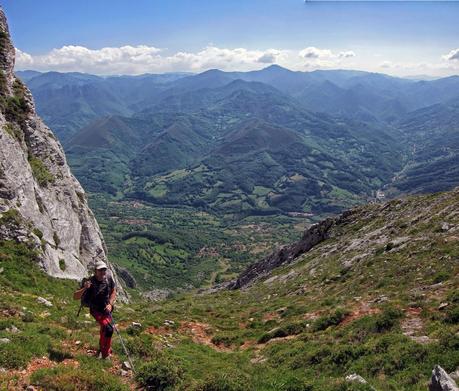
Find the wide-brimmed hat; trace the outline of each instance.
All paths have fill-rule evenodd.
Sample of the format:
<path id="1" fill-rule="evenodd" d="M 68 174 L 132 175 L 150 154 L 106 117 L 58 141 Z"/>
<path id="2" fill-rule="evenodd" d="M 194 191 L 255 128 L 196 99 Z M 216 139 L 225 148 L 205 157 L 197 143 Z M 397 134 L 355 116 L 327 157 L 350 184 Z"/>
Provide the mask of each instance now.
<path id="1" fill-rule="evenodd" d="M 102 269 L 106 269 L 108 268 L 105 262 L 104 262 L 100 260 L 96 262 L 95 266 L 95 270 Z"/>

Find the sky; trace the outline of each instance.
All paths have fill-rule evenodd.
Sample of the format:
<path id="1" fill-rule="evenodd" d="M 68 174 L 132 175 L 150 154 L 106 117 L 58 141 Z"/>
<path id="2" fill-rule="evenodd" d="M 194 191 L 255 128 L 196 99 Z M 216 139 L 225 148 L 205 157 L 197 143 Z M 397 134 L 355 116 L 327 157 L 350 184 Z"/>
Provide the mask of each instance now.
<path id="1" fill-rule="evenodd" d="M 439 77 L 459 74 L 459 1 L 348 1 L 288 0 L 68 0 L 0 0 L 9 22 L 10 30 L 16 50 L 16 70 L 32 69 L 42 71 L 77 71 L 102 75 L 177 72 L 199 72 L 215 68 L 227 71 L 244 71 L 264 68 L 272 64 L 277 64 L 293 70 L 306 71 L 318 69 L 357 69 L 403 76 L 429 75 Z"/>

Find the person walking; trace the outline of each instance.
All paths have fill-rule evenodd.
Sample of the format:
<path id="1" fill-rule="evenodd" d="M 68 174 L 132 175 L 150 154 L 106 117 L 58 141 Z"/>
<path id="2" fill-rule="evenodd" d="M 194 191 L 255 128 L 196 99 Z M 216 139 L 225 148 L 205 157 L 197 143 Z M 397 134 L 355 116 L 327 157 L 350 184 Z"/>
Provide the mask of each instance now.
<path id="1" fill-rule="evenodd" d="M 113 333 L 112 319 L 111 314 L 113 310 L 113 305 L 116 299 L 116 285 L 112 275 L 107 273 L 107 266 L 105 262 L 98 260 L 95 265 L 94 275 L 87 280 L 83 280 L 82 286 L 75 292 L 73 296 L 75 300 L 81 299 L 84 294 L 84 299 L 89 305 L 90 313 L 100 325 L 99 346 L 98 357 L 104 359 L 110 359 L 112 351 L 111 346 L 111 341 Z"/>

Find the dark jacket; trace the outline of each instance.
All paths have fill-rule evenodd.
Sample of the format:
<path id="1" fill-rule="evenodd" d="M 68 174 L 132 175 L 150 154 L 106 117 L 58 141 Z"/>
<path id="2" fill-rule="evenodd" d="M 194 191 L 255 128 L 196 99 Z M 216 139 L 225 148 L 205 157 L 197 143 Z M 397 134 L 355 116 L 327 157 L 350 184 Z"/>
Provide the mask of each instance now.
<path id="1" fill-rule="evenodd" d="M 100 312 L 104 312 L 106 306 L 109 302 L 109 298 L 116 286 L 115 282 L 111 275 L 106 275 L 102 281 L 98 281 L 94 275 L 90 279 L 91 283 L 91 287 L 86 291 L 87 298 L 89 302 L 90 310 L 95 310 Z"/>

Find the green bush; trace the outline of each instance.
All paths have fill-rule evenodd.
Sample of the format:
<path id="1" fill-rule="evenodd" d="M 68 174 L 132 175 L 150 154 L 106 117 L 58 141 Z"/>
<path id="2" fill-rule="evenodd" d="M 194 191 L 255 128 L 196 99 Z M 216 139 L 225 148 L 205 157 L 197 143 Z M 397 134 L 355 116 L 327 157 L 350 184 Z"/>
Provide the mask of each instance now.
<path id="1" fill-rule="evenodd" d="M 315 320 L 312 327 L 313 331 L 320 331 L 325 330 L 329 327 L 331 326 L 335 326 L 341 323 L 349 313 L 350 312 L 342 309 L 337 309 L 333 314 L 327 315 L 321 317 Z"/>
<path id="2" fill-rule="evenodd" d="M 450 305 L 450 307 L 446 310 L 445 315 L 445 322 L 451 324 L 459 324 L 459 304 L 453 304 L 455 305 Z"/>
<path id="3" fill-rule="evenodd" d="M 66 263 L 64 259 L 59 259 L 59 268 L 63 271 L 67 270 L 66 269 Z"/>
<path id="4" fill-rule="evenodd" d="M 59 365 L 53 368 L 49 368 L 39 369 L 31 375 L 31 382 L 42 389 L 49 391 L 126 391 L 130 389 L 114 376 L 99 370 L 85 370 Z"/>
<path id="5" fill-rule="evenodd" d="M 23 137 L 23 135 L 19 126 L 11 124 L 12 123 L 6 123 L 3 128 L 8 134 L 14 138 L 19 141 L 21 141 Z"/>
<path id="6" fill-rule="evenodd" d="M 339 345 L 332 351 L 330 356 L 330 360 L 334 365 L 338 367 L 343 368 L 347 365 L 365 354 L 365 350 L 363 347 L 346 344 L 342 345 Z"/>
<path id="7" fill-rule="evenodd" d="M 33 322 L 35 319 L 33 312 L 29 311 L 26 311 L 22 317 L 22 321 L 28 323 Z"/>
<path id="8" fill-rule="evenodd" d="M 280 388 L 283 391 L 310 391 L 314 390 L 313 386 L 310 382 L 304 381 L 306 380 L 295 378 L 297 377 L 289 377 Z"/>
<path id="9" fill-rule="evenodd" d="M 1 214 L 0 219 L 0 224 L 12 224 L 19 225 L 23 222 L 22 217 L 17 209 L 9 209 Z"/>
<path id="10" fill-rule="evenodd" d="M 157 357 L 160 353 L 154 346 L 152 336 L 144 334 L 134 337 L 136 338 L 129 338 L 126 342 L 126 346 L 129 352 L 133 355 L 143 359 L 148 358 L 153 358 Z"/>
<path id="11" fill-rule="evenodd" d="M 450 302 L 455 303 L 459 303 L 459 290 L 454 290 L 448 295 L 447 300 Z"/>
<path id="12" fill-rule="evenodd" d="M 32 356 L 25 351 L 18 349 L 14 347 L 13 342 L 2 345 L 0 351 L 0 366 L 9 369 L 13 369 L 24 368 L 32 357 Z"/>
<path id="13" fill-rule="evenodd" d="M 40 239 L 43 239 L 43 233 L 39 228 L 35 228 L 31 231 Z"/>
<path id="14" fill-rule="evenodd" d="M 443 350 L 450 350 L 454 351 L 459 352 L 459 335 L 448 331 L 443 331 L 440 336 L 439 340 L 439 344 Z"/>
<path id="15" fill-rule="evenodd" d="M 247 380 L 243 375 L 236 373 L 228 374 L 230 373 L 219 373 L 217 374 L 213 374 L 209 376 L 200 384 L 195 388 L 195 391 L 248 391 L 252 389 Z"/>
<path id="16" fill-rule="evenodd" d="M 152 361 L 147 362 L 140 367 L 136 375 L 136 381 L 148 390 L 159 391 L 173 390 L 183 379 L 183 370 L 170 360 L 164 357 L 159 357 Z"/>
<path id="17" fill-rule="evenodd" d="M 290 367 L 292 369 L 308 368 L 312 366 L 320 365 L 324 362 L 327 361 L 332 354 L 332 349 L 328 346 L 313 345 L 306 348 L 301 352 L 295 356 L 291 362 Z"/>
<path id="18" fill-rule="evenodd" d="M 8 337 L 11 342 L 1 345 L 0 354 L 0 367 L 12 369 L 24 368 L 32 358 L 46 355 L 50 344 L 50 339 L 48 335 L 40 333 L 38 329 L 33 329 L 28 332 L 24 331 L 16 335 Z"/>
<path id="19" fill-rule="evenodd" d="M 213 336 L 211 342 L 216 345 L 223 345 L 227 347 L 231 347 L 233 345 L 240 345 L 241 341 L 238 335 L 237 334 L 225 333 L 220 333 L 222 334 L 217 334 Z"/>
<path id="20" fill-rule="evenodd" d="M 143 326 L 141 327 L 130 325 L 129 325 L 126 330 L 127 334 L 131 335 L 132 336 L 137 336 L 141 334 L 144 328 Z"/>
<path id="21" fill-rule="evenodd" d="M 265 343 L 274 338 L 283 338 L 292 335 L 296 335 L 301 333 L 307 329 L 307 322 L 293 322 L 295 323 L 290 323 L 277 328 L 270 332 L 264 334 L 258 339 L 258 343 Z"/>
<path id="22" fill-rule="evenodd" d="M 15 323 L 12 320 L 8 319 L 0 319 L 0 331 L 5 330 L 5 329 L 10 327 Z"/>
<path id="23" fill-rule="evenodd" d="M 48 347 L 48 352 L 50 360 L 58 362 L 64 361 L 66 359 L 73 358 L 73 356 L 70 352 L 63 350 L 59 347 L 53 346 Z"/>
<path id="24" fill-rule="evenodd" d="M 49 183 L 53 183 L 55 181 L 55 177 L 53 175 L 48 169 L 44 163 L 39 159 L 33 156 L 29 156 L 28 160 L 34 177 L 37 181 L 40 186 L 45 186 Z"/>
<path id="25" fill-rule="evenodd" d="M 391 330 L 399 324 L 399 320 L 403 317 L 403 312 L 399 309 L 391 307 L 386 307 L 381 314 L 377 315 L 374 319 L 374 323 L 373 330 L 379 333 Z"/>
<path id="26" fill-rule="evenodd" d="M 364 384 L 353 382 L 342 381 L 334 385 L 329 388 L 330 391 L 374 391 L 374 388 L 372 387 L 368 384 Z"/>
<path id="27" fill-rule="evenodd" d="M 55 244 L 55 248 L 57 249 L 60 243 L 60 239 L 57 233 L 58 232 L 53 232 L 53 240 Z"/>
<path id="28" fill-rule="evenodd" d="M 435 284 L 446 281 L 451 277 L 450 273 L 449 273 L 445 271 L 439 271 L 441 272 L 437 272 L 433 277 L 433 283 Z"/>

